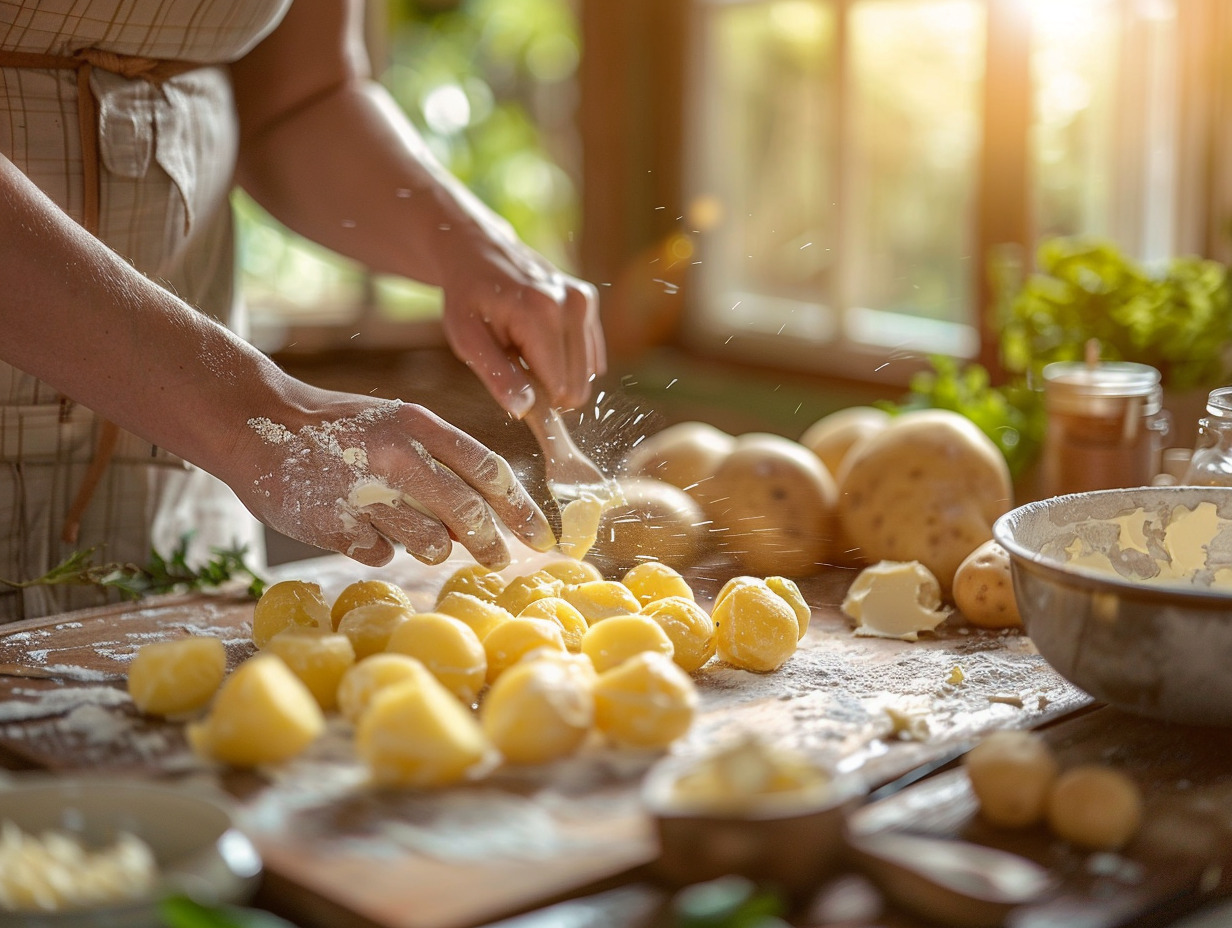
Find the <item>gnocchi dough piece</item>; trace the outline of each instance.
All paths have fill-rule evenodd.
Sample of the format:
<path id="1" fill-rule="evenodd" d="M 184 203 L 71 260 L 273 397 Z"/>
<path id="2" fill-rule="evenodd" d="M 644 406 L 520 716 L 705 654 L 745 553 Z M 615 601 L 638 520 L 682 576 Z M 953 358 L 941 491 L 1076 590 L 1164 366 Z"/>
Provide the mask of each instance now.
<path id="1" fill-rule="evenodd" d="M 1062 839 L 1086 849 L 1111 851 L 1122 848 L 1137 831 L 1142 820 L 1143 800 L 1137 784 L 1121 771 L 1102 764 L 1086 764 L 1064 771 L 1054 782 L 1047 798 L 1046 814 L 1049 826 L 1053 833 Z"/>
<path id="2" fill-rule="evenodd" d="M 164 716 L 175 716 L 196 712 L 207 705 L 224 679 L 226 668 L 225 648 L 221 639 L 205 636 L 192 636 L 171 641 L 155 642 L 142 646 L 128 667 L 127 689 L 137 708 L 143 713 Z"/>
<path id="3" fill-rule="evenodd" d="M 739 668 L 762 673 L 774 671 L 795 653 L 799 637 L 799 623 L 795 612 L 787 602 L 777 595 L 763 581 L 735 586 L 714 608 L 712 616 L 716 631 L 716 650 L 721 659 Z"/>
<path id="4" fill-rule="evenodd" d="M 187 726 L 186 735 L 192 749 L 200 756 L 237 767 L 252 767 L 285 761 L 300 753 L 320 735 L 325 726 L 324 714 L 310 691 L 279 656 L 261 653 L 240 664 L 222 684 L 206 717 Z"/>
<path id="5" fill-rule="evenodd" d="M 644 607 L 641 614 L 654 620 L 665 631 L 673 646 L 673 660 L 687 672 L 692 673 L 701 668 L 716 653 L 715 627 L 710 615 L 691 598 L 671 596 L 655 600 Z"/>
<path id="6" fill-rule="evenodd" d="M 337 630 L 342 619 L 350 610 L 363 605 L 380 602 L 401 605 L 409 611 L 414 611 L 409 595 L 401 587 L 387 581 L 376 579 L 356 581 L 346 586 L 335 600 L 331 608 L 332 630 Z"/>
<path id="7" fill-rule="evenodd" d="M 482 565 L 470 564 L 458 568 L 445 582 L 439 591 L 436 603 L 436 611 L 440 611 L 441 602 L 449 594 L 455 592 L 468 594 L 489 602 L 494 602 L 507 583 L 502 575 Z"/>
<path id="8" fill-rule="evenodd" d="M 1021 827 L 1034 824 L 1043 818 L 1048 795 L 1057 777 L 1058 764 L 1046 742 L 1036 733 L 1017 730 L 1003 730 L 988 734 L 965 756 L 964 765 L 983 818 L 991 824 L 1003 827 Z"/>
<path id="9" fill-rule="evenodd" d="M 562 596 L 583 615 L 590 625 L 613 616 L 635 614 L 641 610 L 641 604 L 631 590 L 618 581 L 600 580 L 584 583 L 565 589 Z"/>
<path id="10" fill-rule="evenodd" d="M 585 496 L 569 501 L 561 513 L 562 527 L 558 545 L 559 550 L 567 557 L 577 560 L 583 559 L 595 543 L 600 520 L 606 508 L 605 501 L 591 496 Z"/>
<path id="11" fill-rule="evenodd" d="M 497 680 L 483 701 L 480 716 L 484 733 L 509 763 L 536 764 L 556 760 L 573 754 L 584 741 L 592 728 L 594 719 L 593 672 L 588 673 L 563 661 L 531 659 L 513 666 Z"/>
<path id="12" fill-rule="evenodd" d="M 408 655 L 397 653 L 382 653 L 372 655 L 357 662 L 344 673 L 337 690 L 337 702 L 340 713 L 353 724 L 357 724 L 373 695 L 380 690 L 397 683 L 419 679 L 424 675 L 431 676 L 430 671 L 418 660 Z"/>
<path id="13" fill-rule="evenodd" d="M 653 749 L 663 748 L 688 731 L 696 712 L 699 697 L 692 679 L 666 655 L 656 650 L 640 653 L 598 676 L 594 685 L 595 727 L 613 742 L 630 747 Z"/>
<path id="14" fill-rule="evenodd" d="M 559 579 L 567 587 L 594 580 L 604 579 L 598 568 L 588 561 L 569 559 L 561 559 L 549 563 L 543 567 L 541 571 Z"/>
<path id="15" fill-rule="evenodd" d="M 507 610 L 510 614 L 516 616 L 533 600 L 553 596 L 560 596 L 564 585 L 559 578 L 540 570 L 532 574 L 515 577 L 495 599 L 496 604 Z"/>
<path id="16" fill-rule="evenodd" d="M 811 608 L 806 601 L 797 584 L 792 580 L 785 577 L 772 575 L 765 578 L 766 585 L 789 605 L 795 614 L 799 625 L 799 637 L 803 638 L 808 630 L 811 619 Z"/>
<path id="17" fill-rule="evenodd" d="M 905 562 L 883 561 L 863 569 L 850 586 L 841 606 L 843 612 L 856 622 L 856 636 L 895 638 L 907 641 L 916 641 L 920 631 L 932 631 L 949 617 L 950 610 L 942 605 L 940 584 L 925 565 L 917 561 Z"/>
<path id="18" fill-rule="evenodd" d="M 252 637 L 255 645 L 261 649 L 277 633 L 291 625 L 333 630 L 330 607 L 325 601 L 319 584 L 298 580 L 289 580 L 276 583 L 266 589 L 255 605 L 252 626 Z"/>
<path id="19" fill-rule="evenodd" d="M 447 594 L 440 599 L 436 611 L 454 617 L 467 625 L 474 631 L 481 642 L 498 625 L 514 617 L 506 609 L 492 602 L 472 594 L 455 591 Z"/>
<path id="20" fill-rule="evenodd" d="M 670 566 L 658 561 L 645 561 L 636 565 L 626 572 L 621 581 L 637 598 L 640 604 L 644 606 L 656 600 L 672 596 L 695 599 L 694 591 L 681 574 Z"/>
<path id="21" fill-rule="evenodd" d="M 389 601 L 369 603 L 352 608 L 344 614 L 337 628 L 338 632 L 344 635 L 351 641 L 357 660 L 385 650 L 395 629 L 414 613 L 409 606 Z"/>
<path id="22" fill-rule="evenodd" d="M 458 699 L 469 706 L 474 702 L 485 681 L 487 670 L 487 659 L 484 647 L 473 630 L 463 622 L 443 613 L 427 612 L 411 616 L 396 629 L 389 641 L 386 652 L 404 654 L 418 659 L 444 687 Z"/>
<path id="23" fill-rule="evenodd" d="M 967 621 L 976 626 L 994 629 L 1019 628 L 1023 624 L 1014 592 L 1009 553 L 998 543 L 991 538 L 975 549 L 959 566 L 954 576 L 953 595 L 956 606 Z"/>
<path id="24" fill-rule="evenodd" d="M 560 627 L 555 622 L 544 619 L 517 617 L 499 626 L 484 639 L 483 646 L 486 653 L 487 667 L 486 679 L 489 684 L 494 683 L 504 671 L 521 660 L 528 654 L 539 649 L 548 648 L 565 652 L 566 648 Z"/>
<path id="25" fill-rule="evenodd" d="M 585 618 L 576 608 L 563 598 L 557 597 L 548 597 L 531 602 L 520 614 L 519 617 L 543 619 L 556 623 L 561 629 L 563 639 L 567 650 L 576 653 L 581 651 L 582 640 L 588 629 L 588 624 Z"/>
<path id="26" fill-rule="evenodd" d="M 475 715 L 429 673 L 380 689 L 373 695 L 357 726 L 355 742 L 357 753 L 368 768 L 372 782 L 377 786 L 422 788 L 448 785 L 463 780 L 486 760 L 491 749 Z"/>
<path id="27" fill-rule="evenodd" d="M 652 617 L 638 614 L 611 617 L 589 628 L 582 640 L 581 651 L 590 658 L 597 671 L 601 673 L 614 667 L 637 654 L 647 651 L 655 651 L 672 658 L 674 650 L 672 642 L 664 629 Z"/>
<path id="28" fill-rule="evenodd" d="M 267 644 L 265 650 L 279 657 L 308 688 L 323 710 L 330 711 L 336 707 L 336 696 L 338 685 L 343 675 L 355 662 L 355 651 L 349 638 L 343 634 L 326 632 L 325 630 L 290 627 L 275 635 Z"/>

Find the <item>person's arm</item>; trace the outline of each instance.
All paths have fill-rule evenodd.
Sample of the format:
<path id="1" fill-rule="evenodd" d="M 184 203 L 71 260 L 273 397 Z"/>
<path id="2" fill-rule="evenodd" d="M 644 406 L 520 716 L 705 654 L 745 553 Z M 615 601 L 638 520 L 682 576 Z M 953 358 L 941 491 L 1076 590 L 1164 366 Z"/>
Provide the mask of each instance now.
<path id="1" fill-rule="evenodd" d="M 435 563 L 449 554 L 451 533 L 483 564 L 502 567 L 510 557 L 496 518 L 533 546 L 545 550 L 553 541 L 549 524 L 502 458 L 421 407 L 317 389 L 290 377 L 253 347 L 140 274 L 56 207 L 6 158 L 0 155 L 0 328 L 0 357 L 117 423 L 223 479 L 259 519 L 290 536 L 377 566 L 389 560 L 398 541 L 419 558 Z"/>
<path id="2" fill-rule="evenodd" d="M 444 288 L 444 330 L 454 352 L 471 367 L 506 410 L 521 417 L 532 402 L 527 374 L 515 359 L 521 356 L 557 405 L 579 405 L 589 396 L 594 377 L 604 372 L 605 356 L 595 287 L 563 273 L 515 237 L 510 228 L 439 164 L 389 95 L 370 79 L 361 37 L 361 0 L 295 0 L 285 19 L 271 35 L 231 68 L 241 125 L 240 184 L 272 214 L 299 233 L 382 272 L 390 272 Z"/>

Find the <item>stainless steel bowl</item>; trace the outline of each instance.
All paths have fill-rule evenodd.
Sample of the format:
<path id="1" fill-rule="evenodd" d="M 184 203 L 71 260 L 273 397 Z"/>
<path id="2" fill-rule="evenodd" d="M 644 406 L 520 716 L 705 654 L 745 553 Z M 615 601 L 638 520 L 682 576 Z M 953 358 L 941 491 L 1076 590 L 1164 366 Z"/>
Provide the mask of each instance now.
<path id="1" fill-rule="evenodd" d="M 1041 654 L 1061 675 L 1097 699 L 1138 715 L 1197 725 L 1232 725 L 1232 590 L 1208 586 L 1210 570 L 1192 582 L 1144 580 L 1131 568 L 1145 564 L 1132 542 L 1114 558 L 1125 573 L 1067 563 L 1064 550 L 1079 525 L 1096 523 L 1105 540 L 1121 530 L 1114 520 L 1141 509 L 1164 519 L 1181 507 L 1192 510 L 1200 503 L 1214 504 L 1220 533 L 1209 547 L 1212 567 L 1232 567 L 1232 488 L 1175 486 L 1092 491 L 1029 503 L 1002 516 L 994 525 L 994 537 L 1010 554 L 1015 593 L 1026 630 Z"/>

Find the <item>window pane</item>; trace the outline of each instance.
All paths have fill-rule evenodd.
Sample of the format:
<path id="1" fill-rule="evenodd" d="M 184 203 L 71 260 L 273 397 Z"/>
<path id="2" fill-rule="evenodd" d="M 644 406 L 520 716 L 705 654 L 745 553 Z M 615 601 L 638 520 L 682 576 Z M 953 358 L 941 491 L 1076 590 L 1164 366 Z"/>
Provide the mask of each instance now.
<path id="1" fill-rule="evenodd" d="M 979 139 L 984 46 L 984 12 L 981 3 L 964 0 L 929 2 L 870 0 L 853 4 L 850 24 L 853 120 L 849 266 L 851 304 L 862 308 L 960 324 L 969 322 L 973 278 L 970 264 Z M 944 341 L 944 328 L 936 333 Z"/>

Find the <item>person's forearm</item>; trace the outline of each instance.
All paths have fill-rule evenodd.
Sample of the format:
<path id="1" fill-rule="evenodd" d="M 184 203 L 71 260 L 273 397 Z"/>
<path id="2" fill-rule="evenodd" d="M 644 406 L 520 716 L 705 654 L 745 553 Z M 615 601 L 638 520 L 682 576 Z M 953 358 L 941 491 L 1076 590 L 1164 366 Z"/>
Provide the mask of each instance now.
<path id="1" fill-rule="evenodd" d="M 374 269 L 437 285 L 444 283 L 446 261 L 468 251 L 459 239 L 483 228 L 489 233 L 508 234 L 508 225 L 440 165 L 383 87 L 355 76 L 284 119 L 245 139 L 239 175 L 240 184 L 269 212 L 292 229 L 341 254 L 359 259 Z"/>
<path id="2" fill-rule="evenodd" d="M 0 156 L 0 280 L 5 281 L 0 301 L 0 357 L 124 427 L 222 477 L 248 416 L 258 415 L 287 388 L 288 379 L 263 355 L 141 274 L 66 216 L 6 159 Z"/>

